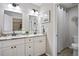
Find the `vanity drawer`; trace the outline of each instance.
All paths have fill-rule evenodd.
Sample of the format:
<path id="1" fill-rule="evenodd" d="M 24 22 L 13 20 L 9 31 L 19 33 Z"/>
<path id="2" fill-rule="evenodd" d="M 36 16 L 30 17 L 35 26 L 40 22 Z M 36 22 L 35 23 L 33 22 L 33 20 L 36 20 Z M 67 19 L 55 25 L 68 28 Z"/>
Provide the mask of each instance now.
<path id="1" fill-rule="evenodd" d="M 46 41 L 45 37 L 35 37 L 34 40 L 34 42 L 45 43 Z"/>
<path id="2" fill-rule="evenodd" d="M 24 43 L 24 39 L 14 39 L 16 40 L 12 40 L 2 41 L 2 47 L 6 47 L 15 45 Z"/>
<path id="3" fill-rule="evenodd" d="M 12 41 L 14 44 L 24 44 L 24 39 L 22 38 L 20 39 L 16 39 Z"/>
<path id="4" fill-rule="evenodd" d="M 41 39 L 39 40 L 46 41 L 46 36 L 42 36 L 38 38 Z"/>
<path id="5" fill-rule="evenodd" d="M 14 43 L 13 44 L 11 40 L 6 40 L 8 41 L 2 41 L 2 47 L 7 47 L 13 45 Z"/>
<path id="6" fill-rule="evenodd" d="M 33 43 L 33 38 L 26 38 L 25 43 Z"/>

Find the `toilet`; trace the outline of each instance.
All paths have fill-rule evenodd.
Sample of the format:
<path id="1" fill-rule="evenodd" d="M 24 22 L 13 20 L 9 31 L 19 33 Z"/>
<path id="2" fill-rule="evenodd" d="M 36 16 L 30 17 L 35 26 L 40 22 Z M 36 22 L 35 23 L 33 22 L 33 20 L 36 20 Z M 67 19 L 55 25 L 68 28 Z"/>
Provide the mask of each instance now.
<path id="1" fill-rule="evenodd" d="M 72 50 L 73 48 L 73 56 L 77 56 L 78 54 L 78 36 L 73 36 L 73 39 L 74 41 L 71 45 Z"/>

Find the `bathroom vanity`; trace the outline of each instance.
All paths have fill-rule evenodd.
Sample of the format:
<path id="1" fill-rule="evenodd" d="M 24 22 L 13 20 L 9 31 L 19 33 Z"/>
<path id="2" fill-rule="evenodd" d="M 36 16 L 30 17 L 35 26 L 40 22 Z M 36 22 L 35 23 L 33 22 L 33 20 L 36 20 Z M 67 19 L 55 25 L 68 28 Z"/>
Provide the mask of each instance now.
<path id="1" fill-rule="evenodd" d="M 38 34 L 40 35 L 24 35 L 10 36 L 4 37 L 0 37 L 0 55 L 3 56 L 38 56 L 44 54 L 46 51 L 46 35 Z"/>

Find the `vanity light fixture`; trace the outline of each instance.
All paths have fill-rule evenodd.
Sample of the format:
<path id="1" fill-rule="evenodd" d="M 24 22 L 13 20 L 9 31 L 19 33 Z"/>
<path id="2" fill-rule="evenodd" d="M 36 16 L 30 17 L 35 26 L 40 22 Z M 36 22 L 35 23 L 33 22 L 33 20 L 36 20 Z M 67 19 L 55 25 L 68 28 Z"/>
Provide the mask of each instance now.
<path id="1" fill-rule="evenodd" d="M 37 10 L 35 13 L 37 16 L 39 14 Z"/>
<path id="2" fill-rule="evenodd" d="M 12 4 L 9 4 L 8 7 L 11 8 L 13 7 Z"/>
<path id="3" fill-rule="evenodd" d="M 31 9 L 35 12 L 37 10 L 33 9 Z"/>
<path id="4" fill-rule="evenodd" d="M 36 15 L 40 14 L 39 13 L 38 10 L 32 9 L 32 13 Z"/>
<path id="5" fill-rule="evenodd" d="M 35 9 L 31 9 L 35 12 L 37 12 L 39 11 Z"/>
<path id="6" fill-rule="evenodd" d="M 11 3 L 7 6 L 10 8 L 15 7 L 19 7 L 19 4 L 15 3 Z"/>
<path id="7" fill-rule="evenodd" d="M 20 5 L 16 3 L 12 3 L 12 6 L 15 7 L 19 6 Z"/>
<path id="8" fill-rule="evenodd" d="M 7 6 L 11 9 L 21 10 L 20 9 L 19 4 L 17 3 L 11 3 Z"/>

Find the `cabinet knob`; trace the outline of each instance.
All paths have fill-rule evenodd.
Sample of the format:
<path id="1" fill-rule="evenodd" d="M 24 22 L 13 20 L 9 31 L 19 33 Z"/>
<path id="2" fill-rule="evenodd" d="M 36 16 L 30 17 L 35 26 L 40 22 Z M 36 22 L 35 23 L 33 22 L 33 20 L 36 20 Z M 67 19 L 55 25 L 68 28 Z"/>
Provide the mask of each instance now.
<path id="1" fill-rule="evenodd" d="M 12 46 L 11 48 L 13 48 Z"/>
<path id="2" fill-rule="evenodd" d="M 28 40 L 31 41 L 31 39 Z"/>
<path id="3" fill-rule="evenodd" d="M 42 40 L 39 41 L 42 42 Z"/>
<path id="4" fill-rule="evenodd" d="M 31 46 L 28 47 L 31 48 Z"/>
<path id="5" fill-rule="evenodd" d="M 16 48 L 16 46 L 13 47 Z"/>

